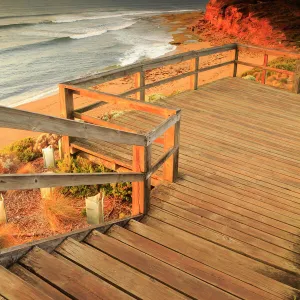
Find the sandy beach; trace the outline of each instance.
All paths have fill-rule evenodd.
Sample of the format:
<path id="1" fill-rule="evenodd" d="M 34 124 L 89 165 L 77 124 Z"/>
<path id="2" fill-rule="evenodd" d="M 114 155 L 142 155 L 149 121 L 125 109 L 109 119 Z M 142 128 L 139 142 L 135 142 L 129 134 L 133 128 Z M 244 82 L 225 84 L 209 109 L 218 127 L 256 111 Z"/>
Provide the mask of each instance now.
<path id="1" fill-rule="evenodd" d="M 203 41 L 199 36 L 194 34 L 188 27 L 199 19 L 204 14 L 200 11 L 187 13 L 162 15 L 151 17 L 157 19 L 165 25 L 168 25 L 173 36 L 173 42 L 170 43 L 176 46 L 176 50 L 172 52 L 168 53 L 168 55 L 207 48 L 215 45 L 207 41 Z M 55 116 L 60 116 L 59 94 L 48 97 L 19 106 L 18 108 L 23 110 Z M 149 71 L 146 75 L 146 83 L 154 82 L 170 76 L 178 75 L 189 71 L 190 67 L 190 62 L 183 62 L 183 63 L 168 66 Z M 109 93 L 118 94 L 134 88 L 134 78 L 129 76 L 124 78 L 93 87 L 94 89 Z M 190 80 L 188 77 L 174 82 L 173 82 L 147 90 L 146 95 L 157 94 L 161 94 L 168 96 L 188 89 Z M 0 128 L 0 149 L 17 140 L 30 136 L 37 136 L 41 133 Z M 232 74 L 232 66 L 227 66 L 218 69 L 202 73 L 200 73 L 199 80 L 199 85 L 228 76 Z M 201 66 L 204 67 L 232 59 L 234 54 L 232 50 L 229 52 L 214 55 L 201 59 Z M 249 62 L 262 64 L 263 55 L 244 52 L 241 55 Z M 78 108 L 92 101 L 82 97 L 75 97 L 74 106 Z M 104 112 L 117 109 L 119 108 L 111 105 L 106 105 L 105 110 L 97 111 L 97 116 L 101 116 Z M 246 67 L 241 67 L 238 71 L 239 74 L 250 68 Z"/>

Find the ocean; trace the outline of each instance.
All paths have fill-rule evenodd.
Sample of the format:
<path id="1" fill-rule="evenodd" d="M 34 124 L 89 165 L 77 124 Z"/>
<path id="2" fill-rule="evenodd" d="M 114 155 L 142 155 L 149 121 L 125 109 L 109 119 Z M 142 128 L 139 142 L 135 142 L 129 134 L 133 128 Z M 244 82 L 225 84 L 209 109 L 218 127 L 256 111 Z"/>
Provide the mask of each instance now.
<path id="1" fill-rule="evenodd" d="M 175 0 L 139 0 L 135 1 L 119 0 L 0 0 L 0 105 L 14 106 L 26 103 L 56 93 L 58 83 L 92 74 L 111 67 L 128 65 L 143 59 L 155 58 L 174 50 L 174 46 L 169 44 L 172 38 L 169 28 L 145 17 L 170 12 L 180 12 L 204 9 L 207 1 L 203 0 L 187 0 L 183 1 Z"/>

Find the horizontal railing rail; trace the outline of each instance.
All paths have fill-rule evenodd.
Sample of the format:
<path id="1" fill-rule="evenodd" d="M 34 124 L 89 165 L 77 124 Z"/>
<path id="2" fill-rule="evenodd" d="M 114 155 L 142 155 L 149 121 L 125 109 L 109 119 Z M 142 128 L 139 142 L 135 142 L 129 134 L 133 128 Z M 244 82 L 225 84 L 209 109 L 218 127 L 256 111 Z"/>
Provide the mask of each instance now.
<path id="1" fill-rule="evenodd" d="M 66 173 L 62 174 L 17 174 L 8 174 L 0 175 L 0 191 L 15 190 L 33 189 L 37 188 L 56 187 L 74 186 L 87 185 L 105 184 L 123 182 L 141 182 L 145 180 L 146 175 L 142 173 L 127 172 L 129 173 L 91 173 L 69 174 Z"/>
<path id="2" fill-rule="evenodd" d="M 119 96 L 126 97 L 135 94 L 139 100 L 145 101 L 145 96 L 146 90 L 152 88 L 174 81 L 189 77 L 191 78 L 190 83 L 190 89 L 198 89 L 198 74 L 204 72 L 229 65 L 233 65 L 234 67 L 233 76 L 236 77 L 238 65 L 243 65 L 262 69 L 263 73 L 261 82 L 265 84 L 266 71 L 278 72 L 283 74 L 294 75 L 296 72 L 268 67 L 268 55 L 282 56 L 299 59 L 300 57 L 300 53 L 282 50 L 272 49 L 234 43 L 232 44 L 193 51 L 178 54 L 155 59 L 100 73 L 89 77 L 68 82 L 67 84 L 74 85 L 84 88 L 88 88 L 94 85 L 102 84 L 106 82 L 121 78 L 130 75 L 135 75 L 135 87 L 123 93 Z M 189 60 L 191 61 L 191 66 L 189 71 L 182 74 L 177 75 L 151 83 L 146 83 L 146 71 L 152 70 L 156 68 L 173 64 L 177 64 Z M 235 51 L 235 56 L 233 60 L 231 60 L 207 67 L 199 68 L 199 64 L 202 64 L 200 58 L 206 56 L 233 50 Z M 263 65 L 254 64 L 239 60 L 239 52 L 242 50 L 256 51 L 264 53 L 265 57 Z M 299 81 L 297 76 L 295 84 Z M 295 88 L 293 89 L 297 92 Z"/>

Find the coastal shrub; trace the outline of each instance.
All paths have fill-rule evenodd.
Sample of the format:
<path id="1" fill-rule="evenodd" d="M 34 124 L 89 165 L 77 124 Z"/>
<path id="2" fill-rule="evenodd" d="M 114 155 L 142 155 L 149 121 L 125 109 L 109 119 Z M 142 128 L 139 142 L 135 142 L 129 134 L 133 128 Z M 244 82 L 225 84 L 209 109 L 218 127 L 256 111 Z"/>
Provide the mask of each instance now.
<path id="1" fill-rule="evenodd" d="M 79 156 L 75 158 L 67 159 L 58 161 L 57 166 L 57 172 L 62 173 L 99 173 L 108 172 L 110 171 L 101 165 L 94 164 L 88 160 Z M 109 185 L 102 185 L 104 186 L 96 185 L 80 185 L 82 186 L 65 187 L 60 190 L 62 194 L 71 196 L 76 197 L 88 197 L 96 195 L 99 191 L 101 187 L 110 190 Z"/>
<path id="2" fill-rule="evenodd" d="M 131 202 L 132 198 L 132 184 L 129 182 L 125 182 L 121 183 L 111 184 L 112 188 L 111 194 L 115 197 L 123 200 L 124 201 Z"/>
<path id="3" fill-rule="evenodd" d="M 179 90 L 176 90 L 169 95 L 171 98 L 171 96 L 175 96 L 183 92 Z"/>
<path id="4" fill-rule="evenodd" d="M 1 156 L 10 155 L 14 155 L 22 162 L 28 162 L 32 161 L 37 158 L 42 156 L 42 153 L 34 150 L 35 140 L 36 139 L 30 138 L 24 138 L 26 139 L 19 140 L 4 148 L 0 153 Z"/>
<path id="5" fill-rule="evenodd" d="M 281 57 L 280 57 L 273 60 L 268 63 L 268 66 L 273 68 L 285 70 L 290 71 L 295 71 L 296 67 L 297 60 L 296 59 Z M 258 68 L 254 68 L 252 69 L 247 71 L 242 74 L 242 77 L 244 77 L 248 75 L 253 75 L 258 72 L 260 73 L 263 71 L 262 70 Z M 277 75 L 278 74 L 277 72 L 267 71 L 267 76 L 270 76 L 275 74 Z"/>
<path id="6" fill-rule="evenodd" d="M 113 119 L 117 118 L 125 113 L 123 112 L 125 111 L 119 111 L 113 110 L 109 112 L 108 112 L 103 115 L 101 119 L 105 121 L 109 121 Z"/>
<path id="7" fill-rule="evenodd" d="M 93 196 L 97 194 L 102 189 L 106 196 L 110 196 L 119 198 L 125 201 L 131 201 L 132 187 L 131 183 L 115 183 L 117 184 L 94 185 L 85 185 L 69 187 L 64 187 L 60 190 L 63 195 L 68 196 L 79 198 L 83 198 Z M 57 163 L 57 172 L 62 173 L 95 173 L 112 172 L 102 165 L 95 164 L 84 158 L 78 156 L 74 158 L 62 160 Z"/>
<path id="8" fill-rule="evenodd" d="M 147 95 L 145 99 L 145 101 L 151 103 L 155 103 L 157 101 L 162 100 L 166 98 L 166 96 L 162 94 L 150 94 L 152 95 Z"/>
<path id="9" fill-rule="evenodd" d="M 255 81 L 256 81 L 256 78 L 254 76 L 250 75 L 247 75 L 241 78 L 248 80 Z"/>

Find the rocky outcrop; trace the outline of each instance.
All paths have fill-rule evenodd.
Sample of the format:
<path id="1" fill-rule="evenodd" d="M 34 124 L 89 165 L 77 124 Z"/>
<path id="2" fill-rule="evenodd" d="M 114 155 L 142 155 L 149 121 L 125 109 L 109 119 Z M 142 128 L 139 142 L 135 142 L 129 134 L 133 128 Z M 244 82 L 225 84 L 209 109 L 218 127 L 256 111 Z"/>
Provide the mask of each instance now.
<path id="1" fill-rule="evenodd" d="M 274 46 L 293 47 L 300 46 L 300 0 L 215 0 L 210 0 L 207 6 L 204 20 L 200 20 L 194 27 L 194 31 L 201 31 L 204 25 L 211 25 L 213 30 L 217 31 L 217 36 L 221 33 L 228 37 L 236 38 L 240 41 L 267 46 Z"/>

